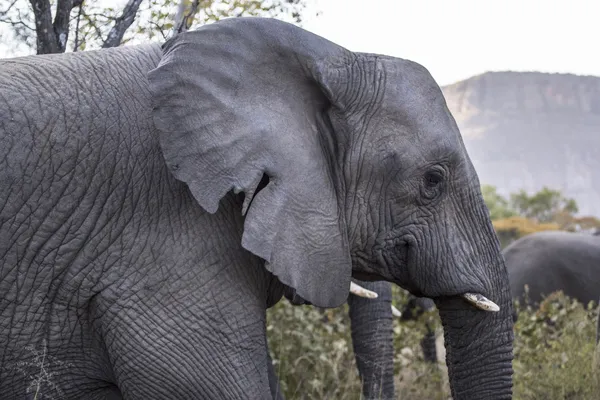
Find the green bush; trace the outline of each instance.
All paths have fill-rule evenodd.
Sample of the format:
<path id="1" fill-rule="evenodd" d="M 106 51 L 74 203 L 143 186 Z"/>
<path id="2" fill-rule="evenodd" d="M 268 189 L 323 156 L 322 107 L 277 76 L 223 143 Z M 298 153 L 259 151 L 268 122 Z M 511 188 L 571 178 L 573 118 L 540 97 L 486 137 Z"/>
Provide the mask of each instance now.
<path id="1" fill-rule="evenodd" d="M 593 304 L 585 306 L 558 293 L 548 297 L 539 308 L 516 304 L 519 319 L 515 326 L 514 399 L 519 400 L 595 400 L 600 399 L 599 370 L 592 370 L 597 310 Z M 322 311 L 310 306 L 293 306 L 284 300 L 268 311 L 268 335 L 271 352 L 286 399 L 360 399 L 360 383 L 353 354 L 347 305 L 336 309 Z M 423 315 L 418 321 L 394 321 L 394 328 L 396 388 L 399 400 L 447 400 L 449 396 L 445 366 L 424 363 L 420 342 L 426 330 L 426 322 L 439 331 L 442 326 L 435 311 Z M 399 308 L 406 302 L 406 295 L 395 287 L 394 292 L 395 305 Z"/>
<path id="2" fill-rule="evenodd" d="M 594 400 L 600 399 L 600 387 L 596 378 L 593 374 L 592 366 L 595 343 L 597 310 L 593 303 L 584 306 L 580 303 L 565 296 L 560 291 L 547 297 L 537 309 L 527 306 L 520 306 L 517 302 L 518 322 L 515 327 L 515 398 L 526 400 L 551 399 Z"/>

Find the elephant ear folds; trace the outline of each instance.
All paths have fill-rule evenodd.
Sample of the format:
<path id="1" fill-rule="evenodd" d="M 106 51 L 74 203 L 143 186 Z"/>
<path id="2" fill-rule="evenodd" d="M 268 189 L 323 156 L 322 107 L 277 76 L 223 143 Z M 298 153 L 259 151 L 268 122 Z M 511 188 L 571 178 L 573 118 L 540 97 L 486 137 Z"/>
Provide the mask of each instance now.
<path id="1" fill-rule="evenodd" d="M 244 212 L 247 208 L 242 244 L 245 249 L 266 260 L 265 266 L 285 284 L 295 289 L 298 296 L 317 306 L 337 307 L 347 299 L 350 283 L 351 265 L 344 221 L 334 184 L 330 153 L 317 126 L 320 111 L 329 104 L 318 83 L 308 66 L 320 64 L 308 58 L 311 46 L 317 46 L 326 58 L 348 55 L 346 50 L 310 33 L 280 21 L 255 18 L 228 19 L 179 35 L 165 44 L 163 58 L 157 68 L 148 73 L 154 104 L 153 117 L 165 159 L 174 176 L 187 184 L 193 196 L 206 211 L 215 213 L 222 198 L 231 190 L 245 192 Z M 269 178 L 268 184 L 257 193 L 257 188 L 265 173 Z"/>

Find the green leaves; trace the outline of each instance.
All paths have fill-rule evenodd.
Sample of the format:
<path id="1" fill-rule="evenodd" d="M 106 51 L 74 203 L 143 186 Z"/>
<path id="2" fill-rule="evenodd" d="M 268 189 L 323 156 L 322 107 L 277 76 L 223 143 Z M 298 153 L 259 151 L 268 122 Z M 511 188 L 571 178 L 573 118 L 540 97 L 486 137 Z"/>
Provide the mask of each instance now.
<path id="1" fill-rule="evenodd" d="M 553 222 L 558 215 L 562 213 L 567 213 L 572 215 L 578 212 L 578 207 L 576 201 L 571 198 L 567 198 L 559 191 L 544 187 L 539 192 L 530 195 L 523 190 L 509 195 L 509 200 L 497 193 L 496 187 L 489 185 L 482 185 L 481 189 L 484 200 L 490 212 L 491 218 L 493 220 L 508 218 L 514 216 L 521 216 L 535 221 L 539 223 L 544 223 Z"/>
<path id="2" fill-rule="evenodd" d="M 514 399 L 532 400 L 545 399 L 596 399 L 600 390 L 592 365 L 595 344 L 597 309 L 595 304 L 584 305 L 563 295 L 562 292 L 556 292 L 547 297 L 537 309 L 525 304 L 517 304 L 518 320 L 515 325 L 514 360 L 513 365 L 515 373 Z"/>
<path id="3" fill-rule="evenodd" d="M 517 213 L 511 208 L 507 199 L 497 193 L 497 187 L 490 185 L 482 185 L 481 189 L 484 201 L 486 204 L 490 212 L 491 219 L 494 220 L 512 217 Z"/>
<path id="4" fill-rule="evenodd" d="M 594 228 L 600 228 L 600 220 L 590 216 L 576 217 L 575 213 L 579 212 L 575 199 L 565 197 L 560 191 L 544 187 L 539 191 L 530 195 L 524 190 L 511 194 L 508 199 L 498 193 L 496 187 L 489 185 L 482 185 L 481 189 L 484 200 L 490 212 L 490 216 L 503 248 L 516 239 L 535 232 L 550 230 L 565 230 L 569 231 L 586 230 Z"/>
<path id="5" fill-rule="evenodd" d="M 510 199 L 511 207 L 519 214 L 527 218 L 533 219 L 539 222 L 544 223 L 553 221 L 558 214 L 564 212 L 571 214 L 575 214 L 578 210 L 577 204 L 574 199 L 567 198 L 559 191 L 545 187 L 536 193 L 529 195 L 522 190 L 515 194 L 511 194 Z"/>
<path id="6" fill-rule="evenodd" d="M 515 325 L 514 400 L 595 400 L 600 392 L 600 369 L 593 370 L 597 310 L 594 304 L 584 305 L 559 293 L 549 295 L 539 308 L 517 303 L 518 320 Z M 284 300 L 268 311 L 268 331 L 269 345 L 286 399 L 305 399 L 340 398 L 354 400 L 360 399 L 361 386 L 354 360 L 347 306 L 321 312 L 313 306 L 292 306 Z M 444 400 L 449 398 L 446 370 L 443 364 L 434 365 L 424 362 L 420 342 L 429 325 L 441 335 L 441 325 L 437 311 L 424 313 L 417 321 L 402 321 L 394 318 L 394 333 L 396 390 L 398 398 L 405 400 L 437 399 Z M 394 286 L 393 291 L 395 305 L 400 308 L 407 300 L 405 292 Z"/>

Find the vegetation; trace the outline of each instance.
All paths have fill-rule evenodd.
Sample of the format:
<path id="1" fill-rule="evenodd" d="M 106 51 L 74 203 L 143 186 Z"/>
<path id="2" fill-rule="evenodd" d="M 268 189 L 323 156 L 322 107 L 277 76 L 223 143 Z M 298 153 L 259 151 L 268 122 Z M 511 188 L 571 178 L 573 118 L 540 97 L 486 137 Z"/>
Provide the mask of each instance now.
<path id="1" fill-rule="evenodd" d="M 232 16 L 255 16 L 274 17 L 299 24 L 306 7 L 305 0 L 130 0 L 113 1 L 67 0 L 0 0 L 0 22 L 9 27 L 12 35 L 7 35 L 1 39 L 16 44 L 21 43 L 40 54 L 61 53 L 68 51 L 79 51 L 102 48 L 116 47 L 132 41 L 163 41 L 174 31 L 180 32 L 193 26 L 197 26 Z"/>
<path id="2" fill-rule="evenodd" d="M 541 223 L 547 223 L 553 221 L 558 213 L 574 214 L 578 211 L 578 207 L 574 199 L 564 197 L 560 191 L 543 187 L 539 192 L 529 195 L 523 190 L 510 195 L 510 204 L 518 214 Z"/>
<path id="3" fill-rule="evenodd" d="M 559 292 L 548 297 L 539 309 L 517 305 L 519 318 L 515 326 L 514 400 L 598 400 L 600 369 L 593 369 L 597 311 L 594 304 L 583 305 L 566 297 Z M 293 306 L 284 300 L 268 311 L 268 330 L 269 344 L 286 399 L 360 399 L 361 386 L 355 364 L 349 328 L 349 320 L 346 306 L 320 313 L 316 308 L 309 306 Z M 431 320 L 440 331 L 441 324 L 435 311 L 423 315 L 418 321 L 394 321 L 396 386 L 398 400 L 447 400 L 449 396 L 445 366 L 428 364 L 423 359 L 420 341 L 425 331 L 425 320 Z M 394 300 L 397 307 L 406 301 L 406 295 L 399 289 L 395 288 Z M 325 322 L 324 315 L 328 316 L 329 322 Z"/>
<path id="4" fill-rule="evenodd" d="M 490 212 L 490 216 L 502 246 L 506 246 L 516 239 L 535 232 L 551 230 L 562 230 L 573 231 L 600 228 L 600 220 L 590 216 L 579 217 L 575 215 L 579 209 L 575 200 L 564 196 L 560 191 L 545 187 L 536 193 L 530 195 L 522 190 L 517 193 L 510 194 L 508 198 L 497 193 L 495 186 L 483 185 L 482 190 L 483 197 Z"/>

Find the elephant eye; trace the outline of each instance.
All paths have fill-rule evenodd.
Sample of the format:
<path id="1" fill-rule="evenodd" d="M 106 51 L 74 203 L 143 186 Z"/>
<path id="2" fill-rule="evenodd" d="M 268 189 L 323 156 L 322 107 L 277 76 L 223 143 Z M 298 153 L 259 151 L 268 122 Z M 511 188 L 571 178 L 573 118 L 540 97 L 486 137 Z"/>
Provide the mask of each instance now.
<path id="1" fill-rule="evenodd" d="M 433 188 L 439 185 L 443 180 L 443 176 L 442 172 L 436 169 L 435 170 L 431 170 L 426 172 L 424 177 L 425 183 L 425 185 L 429 188 Z"/>

